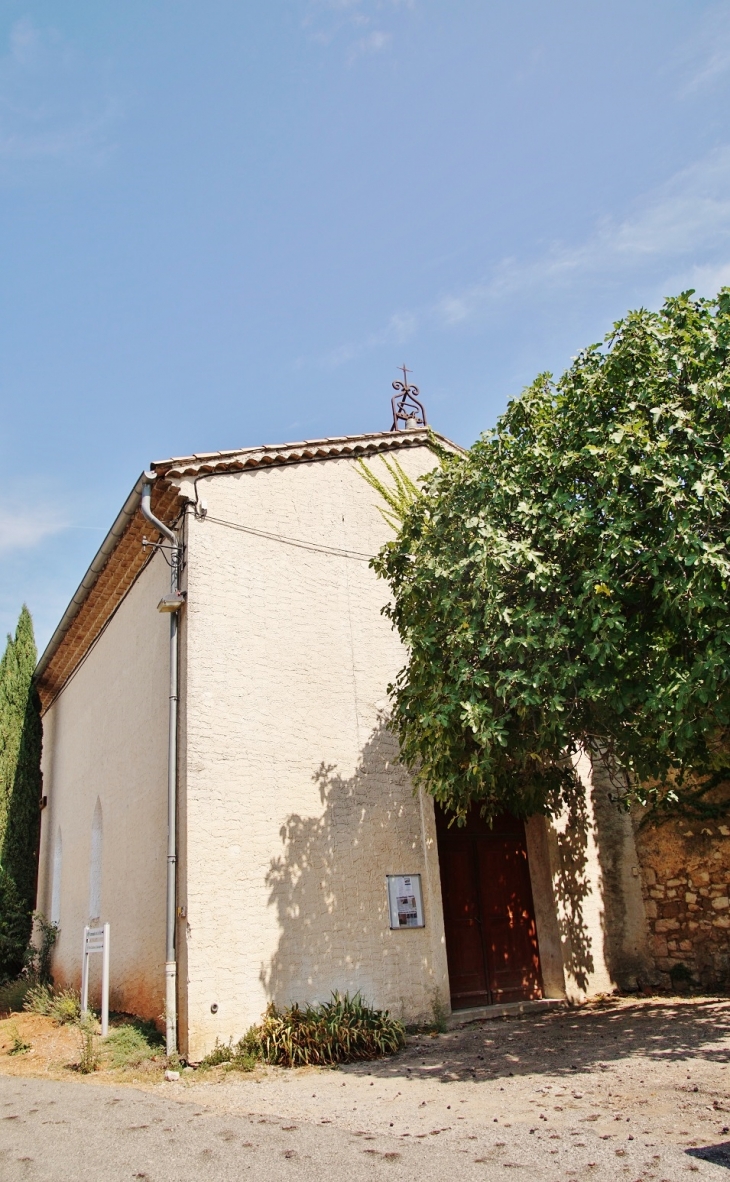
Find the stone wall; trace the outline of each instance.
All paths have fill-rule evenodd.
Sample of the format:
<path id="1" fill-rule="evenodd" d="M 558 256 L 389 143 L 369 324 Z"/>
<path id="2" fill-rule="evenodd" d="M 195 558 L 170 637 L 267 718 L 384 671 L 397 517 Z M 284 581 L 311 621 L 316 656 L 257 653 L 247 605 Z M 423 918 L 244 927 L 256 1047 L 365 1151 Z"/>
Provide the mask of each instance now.
<path id="1" fill-rule="evenodd" d="M 636 837 L 650 937 L 649 949 L 652 960 L 653 977 L 649 985 L 663 989 L 682 990 L 696 985 L 708 990 L 727 990 L 730 985 L 730 830 L 725 824 L 670 821 L 656 827 L 636 825 Z"/>

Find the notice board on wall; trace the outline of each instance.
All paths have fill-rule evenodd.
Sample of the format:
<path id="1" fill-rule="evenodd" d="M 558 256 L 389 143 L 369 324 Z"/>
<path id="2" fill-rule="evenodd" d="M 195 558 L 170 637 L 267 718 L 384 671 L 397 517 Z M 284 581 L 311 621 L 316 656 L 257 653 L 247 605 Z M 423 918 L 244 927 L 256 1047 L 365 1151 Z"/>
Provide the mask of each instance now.
<path id="1" fill-rule="evenodd" d="M 421 886 L 421 874 L 412 875 L 387 875 L 387 884 L 391 929 L 418 928 L 425 926 Z"/>

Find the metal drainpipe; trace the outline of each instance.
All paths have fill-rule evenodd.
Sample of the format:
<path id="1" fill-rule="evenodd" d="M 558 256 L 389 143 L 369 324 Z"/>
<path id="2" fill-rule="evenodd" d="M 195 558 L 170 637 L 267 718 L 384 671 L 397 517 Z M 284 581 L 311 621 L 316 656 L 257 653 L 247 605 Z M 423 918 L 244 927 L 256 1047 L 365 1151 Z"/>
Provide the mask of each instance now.
<path id="1" fill-rule="evenodd" d="M 175 945 L 176 923 L 176 820 L 177 798 L 177 731 L 178 709 L 178 611 L 183 601 L 179 588 L 179 543 L 177 535 L 151 513 L 151 482 L 157 477 L 154 472 L 146 472 L 140 507 L 145 518 L 171 543 L 171 595 L 160 601 L 159 610 L 170 612 L 170 679 L 168 747 L 168 839 L 167 846 L 165 999 L 166 1049 L 168 1057 L 177 1053 L 177 1001 L 176 986 L 177 970 Z"/>

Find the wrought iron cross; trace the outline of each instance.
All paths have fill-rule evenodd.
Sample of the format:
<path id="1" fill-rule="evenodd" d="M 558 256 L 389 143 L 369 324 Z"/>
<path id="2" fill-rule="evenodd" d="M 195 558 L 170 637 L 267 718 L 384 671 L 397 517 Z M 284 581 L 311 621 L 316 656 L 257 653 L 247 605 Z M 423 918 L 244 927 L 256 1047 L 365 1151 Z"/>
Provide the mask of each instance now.
<path id="1" fill-rule="evenodd" d="M 404 364 L 400 369 L 403 374 L 403 381 L 392 381 L 392 388 L 397 392 L 392 398 L 393 421 L 391 430 L 408 429 L 427 426 L 427 421 L 425 409 L 419 397 L 420 392 L 417 386 L 409 384 L 407 374 L 411 371 Z M 403 429 L 398 425 L 403 422 Z"/>

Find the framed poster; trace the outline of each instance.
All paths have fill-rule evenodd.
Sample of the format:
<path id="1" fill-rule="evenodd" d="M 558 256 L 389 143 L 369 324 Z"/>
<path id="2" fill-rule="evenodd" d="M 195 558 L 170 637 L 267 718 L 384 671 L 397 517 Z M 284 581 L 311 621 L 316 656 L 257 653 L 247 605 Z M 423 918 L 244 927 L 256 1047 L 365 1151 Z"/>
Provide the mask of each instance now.
<path id="1" fill-rule="evenodd" d="M 387 886 L 391 929 L 416 928 L 425 927 L 423 909 L 420 874 L 412 875 L 387 875 Z"/>

